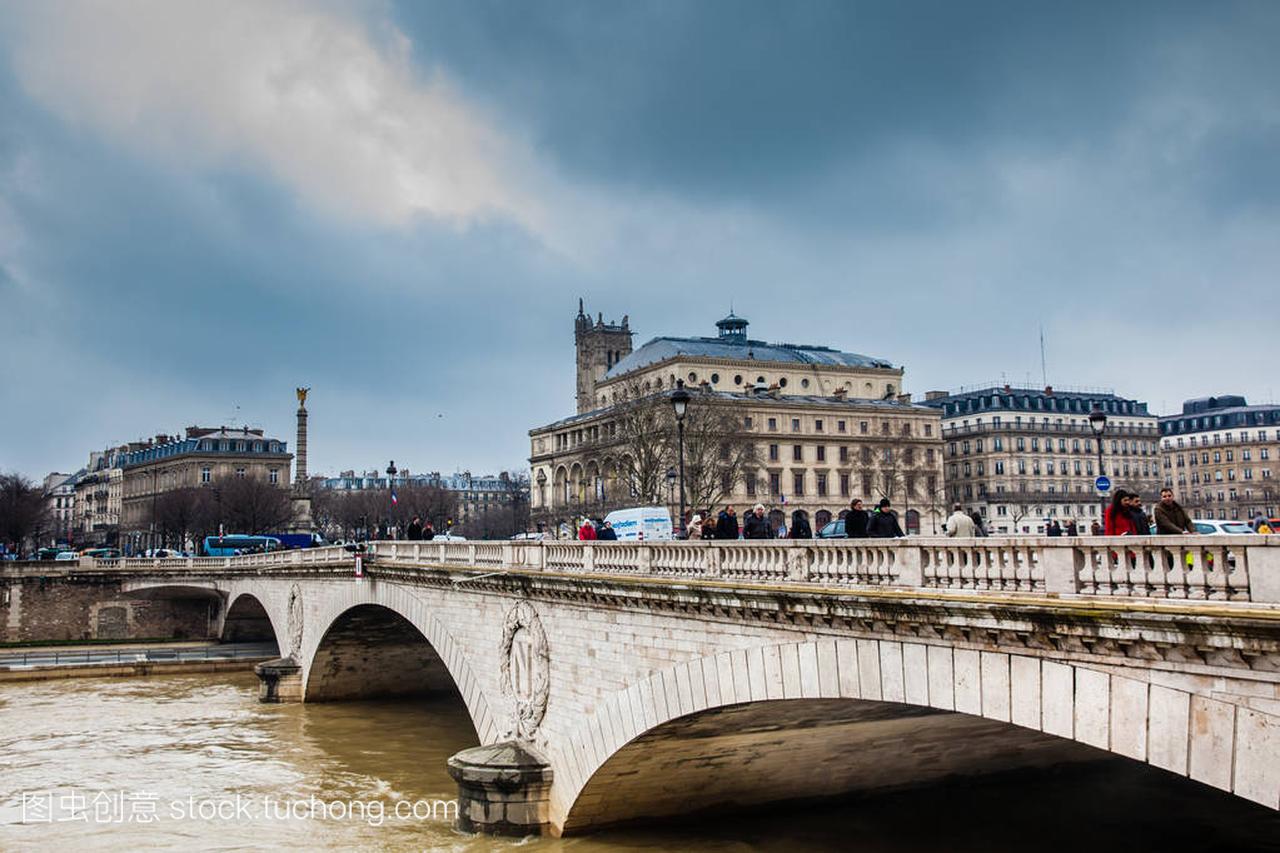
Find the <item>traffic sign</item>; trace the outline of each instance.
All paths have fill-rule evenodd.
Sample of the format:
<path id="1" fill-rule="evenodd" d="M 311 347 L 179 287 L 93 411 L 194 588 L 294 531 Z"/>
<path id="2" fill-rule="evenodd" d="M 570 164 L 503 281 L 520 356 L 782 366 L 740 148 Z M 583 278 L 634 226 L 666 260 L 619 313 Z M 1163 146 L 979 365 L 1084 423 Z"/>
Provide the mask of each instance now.
<path id="1" fill-rule="evenodd" d="M 1099 475 L 1095 481 L 1095 488 L 1099 493 L 1104 494 L 1110 490 L 1111 486 L 1111 481 L 1106 475 Z"/>

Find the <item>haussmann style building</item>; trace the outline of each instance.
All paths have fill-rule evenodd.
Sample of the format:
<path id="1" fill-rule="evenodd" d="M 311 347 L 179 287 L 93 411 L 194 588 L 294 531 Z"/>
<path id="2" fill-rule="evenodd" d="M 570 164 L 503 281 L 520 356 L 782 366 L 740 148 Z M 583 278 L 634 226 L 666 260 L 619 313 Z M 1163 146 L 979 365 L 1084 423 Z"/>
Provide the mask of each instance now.
<path id="1" fill-rule="evenodd" d="M 941 411 L 945 459 L 944 477 L 948 504 L 960 503 L 966 511 L 977 511 L 993 533 L 1040 534 L 1054 518 L 1063 526 L 1074 520 L 1084 534 L 1101 518 L 1102 501 L 1095 487 L 1098 470 L 1098 445 L 1088 417 L 1097 408 L 1108 416 L 1102 438 L 1102 468 L 1115 488 L 1124 488 L 1141 493 L 1149 504 L 1157 499 L 1160 482 L 1158 418 L 1147 411 L 1147 404 L 1105 391 L 1078 391 L 993 385 L 955 393 L 928 392 L 925 404 Z"/>
<path id="2" fill-rule="evenodd" d="M 289 489 L 292 457 L 285 441 L 266 436 L 261 428 L 187 427 L 184 437 L 162 435 L 125 453 L 122 460 L 123 473 L 121 523 L 123 530 L 131 533 L 138 549 L 152 547 L 149 538 L 153 509 L 160 494 L 182 488 L 207 486 L 224 477 L 252 477 L 284 489 Z"/>
<path id="3" fill-rule="evenodd" d="M 742 437 L 754 445 L 754 462 L 732 475 L 714 512 L 733 504 L 741 517 L 755 502 L 766 504 L 777 521 L 799 508 L 808 511 L 814 532 L 858 497 L 870 504 L 888 495 L 908 532 L 934 533 L 945 514 L 942 499 L 942 451 L 939 409 L 916 404 L 902 390 L 904 369 L 885 360 L 815 345 L 772 343 L 748 337 L 748 320 L 731 314 L 718 322 L 716 337 L 656 337 L 633 351 L 629 317 L 616 324 L 588 317 L 580 303 L 575 322 L 577 414 L 530 431 L 531 520 L 548 531 L 563 530 L 583 516 L 594 518 L 637 503 L 632 442 L 621 433 L 618 423 L 629 400 L 670 395 L 680 380 L 693 396 L 690 406 L 719 405 L 732 410 Z M 673 458 L 669 486 L 662 496 L 678 526 Z"/>
<path id="4" fill-rule="evenodd" d="M 1276 478 L 1276 461 L 1280 452 L 1280 405 L 1249 405 L 1244 396 L 1223 395 L 1185 401 L 1181 414 L 1160 417 L 1163 483 L 1173 489 L 1185 508 L 1195 517 L 1247 521 L 1261 514 L 1274 519 L 1280 506 L 1280 487 Z"/>

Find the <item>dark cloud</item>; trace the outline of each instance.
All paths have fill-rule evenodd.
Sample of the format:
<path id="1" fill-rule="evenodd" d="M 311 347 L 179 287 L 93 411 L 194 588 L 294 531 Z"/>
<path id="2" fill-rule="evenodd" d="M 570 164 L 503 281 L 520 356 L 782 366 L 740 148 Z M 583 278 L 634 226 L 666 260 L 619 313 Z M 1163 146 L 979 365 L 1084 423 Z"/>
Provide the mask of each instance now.
<path id="1" fill-rule="evenodd" d="M 1265 304 L 1280 255 L 1280 108 L 1273 82 L 1280 77 L 1280 8 L 1273 4 L 1145 4 L 752 2 L 515 4 L 490 0 L 398 4 L 393 10 L 423 81 L 438 71 L 507 133 L 525 139 L 557 180 L 551 205 L 567 209 L 566 250 L 499 219 L 462 227 L 424 220 L 388 229 L 314 210 L 281 184 L 230 155 L 213 170 L 128 149 L 80 122 L 56 120 L 0 68 L 0 309 L 13 329 L 0 394 L 49 418 L 4 424 L 2 467 L 71 468 L 90 448 L 240 409 L 276 431 L 289 431 L 293 385 L 312 385 L 314 469 L 406 463 L 415 468 L 493 469 L 520 464 L 529 428 L 572 411 L 572 315 L 578 295 L 611 318 L 629 312 L 639 342 L 658 334 L 706 334 L 732 300 L 760 337 L 829 344 L 906 364 L 910 391 L 1039 373 L 1038 327 L 1046 328 L 1054 384 L 1108 385 L 1159 404 L 1224 390 L 1221 365 L 1275 360 L 1266 315 L 1210 310 L 1212 299 Z M 1268 397 L 1270 384 L 1251 375 L 1245 392 Z M 1184 362 L 1170 372 L 1151 366 L 1172 356 Z"/>

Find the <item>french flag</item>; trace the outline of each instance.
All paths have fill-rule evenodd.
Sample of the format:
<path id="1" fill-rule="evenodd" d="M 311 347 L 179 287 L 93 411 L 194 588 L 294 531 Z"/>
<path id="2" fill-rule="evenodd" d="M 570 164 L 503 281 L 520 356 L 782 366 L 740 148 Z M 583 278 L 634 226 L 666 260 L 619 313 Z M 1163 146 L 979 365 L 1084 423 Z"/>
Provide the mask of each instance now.
<path id="1" fill-rule="evenodd" d="M 398 498 L 394 486 L 390 493 L 390 500 L 392 505 L 398 505 Z"/>

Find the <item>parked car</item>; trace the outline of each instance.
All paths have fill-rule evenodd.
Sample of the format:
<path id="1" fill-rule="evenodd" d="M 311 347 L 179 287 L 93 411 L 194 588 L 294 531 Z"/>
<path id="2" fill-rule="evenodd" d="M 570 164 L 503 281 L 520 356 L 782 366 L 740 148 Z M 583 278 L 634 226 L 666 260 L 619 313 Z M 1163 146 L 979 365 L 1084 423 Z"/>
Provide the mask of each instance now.
<path id="1" fill-rule="evenodd" d="M 456 542 L 467 541 L 467 537 L 456 534 L 448 533 L 437 533 L 431 541 Z"/>
<path id="2" fill-rule="evenodd" d="M 117 559 L 121 557 L 121 553 L 119 549 L 113 548 L 95 548 L 91 549 L 87 549 L 81 552 L 81 556 L 97 559 Z"/>
<path id="3" fill-rule="evenodd" d="M 77 561 L 80 559 L 80 555 L 74 551 L 64 551 L 66 550 L 57 552 L 53 559 L 56 561 Z"/>
<path id="4" fill-rule="evenodd" d="M 845 519 L 837 519 L 830 522 L 819 530 L 818 534 L 818 538 L 822 539 L 833 538 L 846 538 Z"/>
<path id="5" fill-rule="evenodd" d="M 1208 519 L 1193 519 L 1192 522 L 1198 534 L 1203 535 L 1257 535 L 1253 529 L 1247 523 L 1238 521 L 1228 521 Z M 1156 528 L 1153 523 L 1149 529 L 1152 534 L 1156 534 Z"/>
<path id="6" fill-rule="evenodd" d="M 543 541 L 552 538 L 551 535 L 545 532 L 522 532 L 511 537 L 511 541 Z"/>

